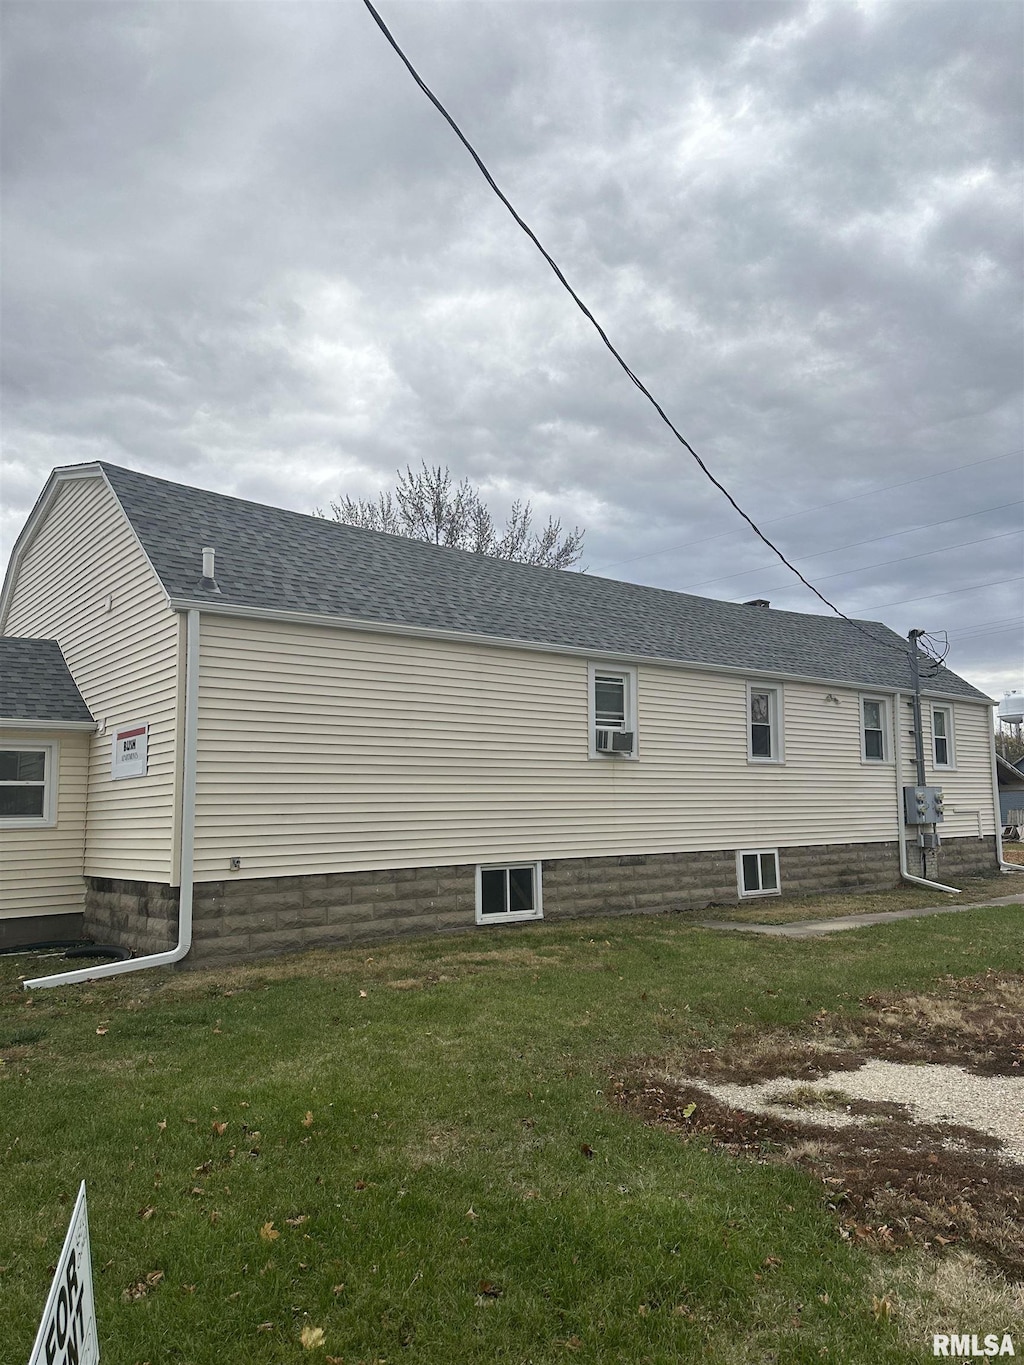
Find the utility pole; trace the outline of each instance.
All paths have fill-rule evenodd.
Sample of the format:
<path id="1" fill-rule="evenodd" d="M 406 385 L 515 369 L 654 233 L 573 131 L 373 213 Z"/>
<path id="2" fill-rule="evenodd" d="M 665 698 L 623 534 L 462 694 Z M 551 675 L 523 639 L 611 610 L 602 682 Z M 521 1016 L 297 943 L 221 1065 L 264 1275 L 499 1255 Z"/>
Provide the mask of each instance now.
<path id="1" fill-rule="evenodd" d="M 922 788 L 926 783 L 923 738 L 919 656 L 917 641 L 926 632 L 913 629 L 908 634 L 910 649 L 910 663 L 914 694 L 913 705 L 915 749 L 917 776 L 917 785 Z"/>

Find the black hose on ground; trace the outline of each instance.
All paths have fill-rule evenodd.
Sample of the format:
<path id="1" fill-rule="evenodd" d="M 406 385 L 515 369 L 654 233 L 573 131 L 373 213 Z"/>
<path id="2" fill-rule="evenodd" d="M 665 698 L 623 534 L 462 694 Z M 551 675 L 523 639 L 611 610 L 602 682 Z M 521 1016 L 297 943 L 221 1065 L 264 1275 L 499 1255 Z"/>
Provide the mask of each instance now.
<path id="1" fill-rule="evenodd" d="M 128 960 L 132 955 L 130 950 L 116 945 L 104 945 L 81 940 L 54 940 L 0 947 L 0 956 L 22 953 L 36 953 L 63 949 L 65 959 L 105 957 L 120 961 Z"/>

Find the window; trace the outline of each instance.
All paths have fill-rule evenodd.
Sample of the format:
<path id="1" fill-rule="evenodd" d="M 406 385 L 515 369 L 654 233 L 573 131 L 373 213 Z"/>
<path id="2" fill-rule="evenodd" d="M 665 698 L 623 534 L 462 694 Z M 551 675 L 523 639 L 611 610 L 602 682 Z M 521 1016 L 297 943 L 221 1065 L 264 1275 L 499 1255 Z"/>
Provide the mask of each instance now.
<path id="1" fill-rule="evenodd" d="M 782 714 L 781 689 L 777 687 L 767 687 L 756 684 L 747 684 L 748 726 L 748 759 L 752 762 L 783 762 L 782 733 L 780 719 Z"/>
<path id="2" fill-rule="evenodd" d="M 590 758 L 603 757 L 612 752 L 618 757 L 637 758 L 637 715 L 636 711 L 637 673 L 634 667 L 619 667 L 591 664 L 588 669 L 589 695 Z M 603 731 L 617 731 L 632 738 L 622 746 L 617 743 L 598 749 L 598 730 Z"/>
<path id="3" fill-rule="evenodd" d="M 937 706 L 932 708 L 932 730 L 934 767 L 939 768 L 951 768 L 955 766 L 955 760 L 953 744 L 953 717 L 952 708 L 947 706 Z"/>
<path id="4" fill-rule="evenodd" d="M 740 895 L 744 897 L 781 894 L 777 850 L 742 850 L 737 853 L 738 882 Z"/>
<path id="5" fill-rule="evenodd" d="M 502 922 L 542 918 L 541 875 L 541 864 L 537 862 L 497 866 L 478 866 L 476 870 L 476 923 L 481 924 L 497 921 Z"/>
<path id="6" fill-rule="evenodd" d="M 16 827 L 53 824 L 55 819 L 53 794 L 56 763 L 56 745 L 27 744 L 6 747 L 0 750 L 0 820 L 6 827 Z"/>
<path id="7" fill-rule="evenodd" d="M 887 762 L 889 758 L 889 747 L 887 713 L 887 704 L 884 698 L 861 697 L 862 745 L 862 762 Z"/>

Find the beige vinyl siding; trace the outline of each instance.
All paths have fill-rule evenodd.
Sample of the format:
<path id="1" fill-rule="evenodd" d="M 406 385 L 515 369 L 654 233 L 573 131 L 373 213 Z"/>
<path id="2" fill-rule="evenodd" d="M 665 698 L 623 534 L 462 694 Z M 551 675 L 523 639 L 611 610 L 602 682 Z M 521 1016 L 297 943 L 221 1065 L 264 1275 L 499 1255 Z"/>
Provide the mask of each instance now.
<path id="1" fill-rule="evenodd" d="M 960 700 L 934 699 L 922 698 L 922 724 L 926 784 L 943 788 L 944 819 L 939 830 L 942 838 L 992 836 L 995 830 L 995 813 L 991 768 L 992 724 L 991 707 Z M 955 768 L 935 768 L 933 759 L 932 704 L 950 707 L 953 716 Z M 915 786 L 917 781 L 912 709 L 909 696 L 903 695 L 903 782 Z M 907 826 L 908 837 L 914 837 L 916 828 Z"/>
<path id="2" fill-rule="evenodd" d="M 587 660 L 541 652 L 205 615 L 202 620 L 196 870 L 200 880 L 227 877 L 230 857 L 242 858 L 242 877 L 483 861 L 892 840 L 897 822 L 894 766 L 861 763 L 859 692 L 822 685 L 782 682 L 786 762 L 782 765 L 748 763 L 746 677 L 644 664 L 638 666 L 639 761 L 589 757 Z"/>
<path id="3" fill-rule="evenodd" d="M 6 634 L 56 638 L 92 715 L 106 726 L 91 742 L 85 874 L 165 882 L 171 881 L 174 809 L 175 706 L 178 659 L 178 623 L 113 494 L 99 477 L 73 479 L 58 485 L 51 505 L 20 566 L 5 627 Z M 149 775 L 115 782 L 111 778 L 111 747 L 114 730 L 132 722 L 149 722 Z"/>
<path id="4" fill-rule="evenodd" d="M 947 706 L 952 710 L 954 732 L 952 741 L 955 760 L 954 768 L 935 768 L 932 727 L 932 704 L 926 698 L 923 707 L 926 771 L 928 783 L 943 787 L 944 817 L 940 832 L 944 838 L 992 835 L 996 829 L 990 755 L 993 739 L 992 711 L 990 707 L 961 702 L 940 701 L 933 704 Z"/>
<path id="5" fill-rule="evenodd" d="M 55 825 L 13 828 L 0 824 L 0 919 L 81 911 L 84 905 L 83 867 L 87 798 L 89 735 L 82 733 L 33 732 L 29 730 L 0 728 L 0 749 L 8 742 L 20 746 L 36 743 L 54 746 L 57 770 Z"/>

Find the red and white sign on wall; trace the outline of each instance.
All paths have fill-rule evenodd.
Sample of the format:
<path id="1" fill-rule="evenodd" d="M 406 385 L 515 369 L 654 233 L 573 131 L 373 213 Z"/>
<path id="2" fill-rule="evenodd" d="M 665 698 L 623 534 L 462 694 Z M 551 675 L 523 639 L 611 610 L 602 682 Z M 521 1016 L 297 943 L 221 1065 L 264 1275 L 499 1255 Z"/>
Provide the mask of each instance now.
<path id="1" fill-rule="evenodd" d="M 148 769 L 148 723 L 136 723 L 116 730 L 113 738 L 111 776 L 114 780 L 146 776 Z"/>
<path id="2" fill-rule="evenodd" d="M 81 1185 L 64 1244 L 28 1365 L 98 1365 L 100 1357 L 94 1306 L 85 1181 Z"/>

